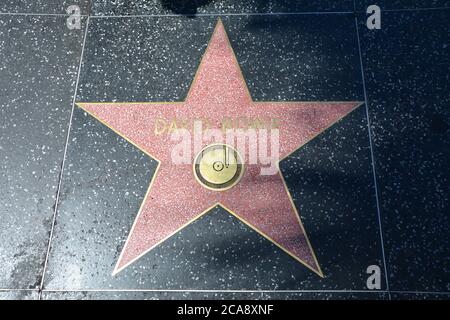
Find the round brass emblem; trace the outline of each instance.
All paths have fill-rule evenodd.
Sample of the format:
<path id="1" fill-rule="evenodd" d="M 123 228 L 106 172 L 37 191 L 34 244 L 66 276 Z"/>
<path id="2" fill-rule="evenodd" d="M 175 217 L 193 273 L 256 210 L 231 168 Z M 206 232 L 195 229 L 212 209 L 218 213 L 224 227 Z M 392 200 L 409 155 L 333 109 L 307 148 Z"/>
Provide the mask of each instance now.
<path id="1" fill-rule="evenodd" d="M 194 174 L 198 182 L 203 186 L 211 190 L 220 191 L 226 190 L 232 187 L 238 183 L 242 176 L 244 167 L 243 166 L 242 158 L 238 152 L 233 148 L 225 144 L 212 144 L 205 147 L 196 157 L 194 163 Z"/>

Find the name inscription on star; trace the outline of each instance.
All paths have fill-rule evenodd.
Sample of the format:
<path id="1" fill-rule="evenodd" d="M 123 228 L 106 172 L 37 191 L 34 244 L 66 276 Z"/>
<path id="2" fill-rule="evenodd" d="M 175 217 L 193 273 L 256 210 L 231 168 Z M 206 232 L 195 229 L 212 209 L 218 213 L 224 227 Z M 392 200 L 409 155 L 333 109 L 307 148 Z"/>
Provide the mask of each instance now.
<path id="1" fill-rule="evenodd" d="M 267 130 L 274 129 L 279 129 L 280 119 L 276 118 L 265 118 L 267 119 L 240 117 L 236 118 L 231 117 L 223 117 L 220 121 L 218 128 L 224 133 L 228 130 L 240 129 L 243 130 L 259 130 L 263 129 Z M 196 122 L 201 122 L 202 126 L 202 130 L 207 130 L 212 128 L 211 123 L 214 123 L 217 119 L 200 118 L 182 119 L 173 118 L 171 119 L 167 119 L 157 118 L 154 123 L 154 134 L 156 135 L 176 133 L 177 130 L 184 129 L 193 130 Z"/>

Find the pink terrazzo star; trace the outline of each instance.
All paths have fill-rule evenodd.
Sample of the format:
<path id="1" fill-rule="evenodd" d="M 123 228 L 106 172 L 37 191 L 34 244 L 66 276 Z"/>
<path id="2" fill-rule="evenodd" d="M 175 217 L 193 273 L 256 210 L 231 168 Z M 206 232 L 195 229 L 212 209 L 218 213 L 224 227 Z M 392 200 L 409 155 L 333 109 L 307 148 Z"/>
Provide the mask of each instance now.
<path id="1" fill-rule="evenodd" d="M 183 119 L 208 118 L 211 128 L 220 128 L 224 117 L 236 118 L 240 117 L 266 119 L 279 118 L 280 156 L 283 158 L 303 145 L 357 107 L 360 102 L 254 102 L 250 95 L 221 21 L 219 20 L 185 101 L 169 103 L 77 103 L 80 107 L 143 151 L 160 162 L 115 268 L 113 274 L 118 273 L 146 253 L 218 204 L 321 277 L 322 272 L 280 172 L 268 176 L 260 175 L 260 165 L 245 165 L 244 175 L 237 185 L 228 190 L 219 192 L 207 189 L 196 181 L 191 165 L 173 164 L 171 153 L 174 143 L 167 134 L 156 134 L 154 130 L 156 119 Z"/>

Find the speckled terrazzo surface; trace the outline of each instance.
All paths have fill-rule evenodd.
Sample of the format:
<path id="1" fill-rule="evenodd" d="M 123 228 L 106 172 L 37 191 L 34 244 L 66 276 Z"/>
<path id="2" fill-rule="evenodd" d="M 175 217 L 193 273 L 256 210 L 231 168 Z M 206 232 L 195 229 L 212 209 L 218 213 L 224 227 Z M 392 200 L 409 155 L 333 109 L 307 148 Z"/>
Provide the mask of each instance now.
<path id="1" fill-rule="evenodd" d="M 164 14 L 168 15 L 179 14 L 206 14 L 217 13 L 221 14 L 230 13 L 237 14 L 248 13 L 275 13 L 310 12 L 353 11 L 353 0 L 320 0 L 316 1 L 300 0 L 295 1 L 285 0 L 251 0 L 247 1 L 231 0 L 218 1 L 204 0 L 185 1 L 181 0 L 120 0 L 116 1 L 100 0 L 94 0 L 92 3 L 92 13 L 95 15 L 130 15 L 153 14 Z"/>
<path id="2" fill-rule="evenodd" d="M 71 109 L 83 36 L 82 30 L 72 31 L 59 27 L 66 22 L 64 18 L 51 16 L 0 16 L 0 70 L 0 176 L 1 192 L 0 197 L 1 229 L 2 243 L 0 247 L 1 265 L 0 288 L 38 288 L 41 276 L 53 215 L 55 199 Z"/>
<path id="3" fill-rule="evenodd" d="M 54 14 L 58 15 L 65 14 L 67 9 L 70 5 L 77 5 L 80 9 L 82 14 L 87 15 L 90 9 L 90 0 L 2 0 L 0 4 L 0 13 L 4 13 L 15 14 L 19 13 L 36 14 Z"/>
<path id="4" fill-rule="evenodd" d="M 182 6 L 176 1 L 70 1 L 80 6 L 83 15 L 81 29 L 68 30 L 64 14 L 68 1 L 3 1 L 0 5 L 0 240 L 0 299 L 450 299 L 449 220 L 450 97 L 448 87 L 450 71 L 450 4 L 445 0 L 424 2 L 404 0 L 377 3 L 383 8 L 381 30 L 368 30 L 365 25 L 366 1 L 254 1 L 196 1 L 197 6 Z M 325 277 L 319 277 L 222 207 L 214 208 L 140 258 L 116 275 L 111 276 L 157 167 L 157 162 L 72 102 L 137 102 L 184 101 L 216 24 L 219 13 L 253 101 L 315 102 L 360 101 L 364 103 L 280 163 L 280 168 Z M 376 264 L 381 270 L 379 289 L 368 289 L 366 268 Z"/>
<path id="5" fill-rule="evenodd" d="M 379 0 L 375 2 L 368 0 L 356 0 L 355 5 L 358 10 L 364 11 L 369 5 L 376 4 L 385 10 L 420 9 L 448 8 L 450 5 L 450 0 L 430 0 L 426 1 L 416 0 Z"/>

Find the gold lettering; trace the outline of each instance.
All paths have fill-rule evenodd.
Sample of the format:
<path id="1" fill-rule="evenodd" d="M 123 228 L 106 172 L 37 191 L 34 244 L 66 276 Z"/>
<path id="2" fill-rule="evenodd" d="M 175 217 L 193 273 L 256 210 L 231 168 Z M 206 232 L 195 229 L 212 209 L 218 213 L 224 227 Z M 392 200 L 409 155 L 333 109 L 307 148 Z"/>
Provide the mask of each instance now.
<path id="1" fill-rule="evenodd" d="M 203 131 L 208 130 L 210 127 L 211 126 L 208 118 L 204 118 L 202 119 L 203 123 L 204 127 L 203 126 Z"/>
<path id="2" fill-rule="evenodd" d="M 155 135 L 159 135 L 165 132 L 167 127 L 166 125 L 166 121 L 158 118 L 155 122 L 155 126 L 154 131 Z"/>
<path id="3" fill-rule="evenodd" d="M 250 119 L 249 124 L 249 128 L 252 129 L 263 129 L 266 127 L 265 122 L 257 118 L 255 119 Z"/>
<path id="4" fill-rule="evenodd" d="M 272 118 L 271 121 L 271 128 L 274 129 L 279 129 L 279 124 L 280 126 L 279 119 L 275 118 Z"/>
<path id="5" fill-rule="evenodd" d="M 225 132 L 229 129 L 232 129 L 233 127 L 233 123 L 231 118 L 225 117 L 222 120 L 222 131 Z"/>
<path id="6" fill-rule="evenodd" d="M 239 129 L 248 129 L 248 118 L 244 117 L 241 117 L 236 120 L 236 128 Z"/>
<path id="7" fill-rule="evenodd" d="M 171 134 L 177 130 L 178 129 L 177 125 L 177 121 L 176 118 L 173 118 L 171 121 L 169 126 L 168 127 L 167 133 L 170 134 Z"/>

